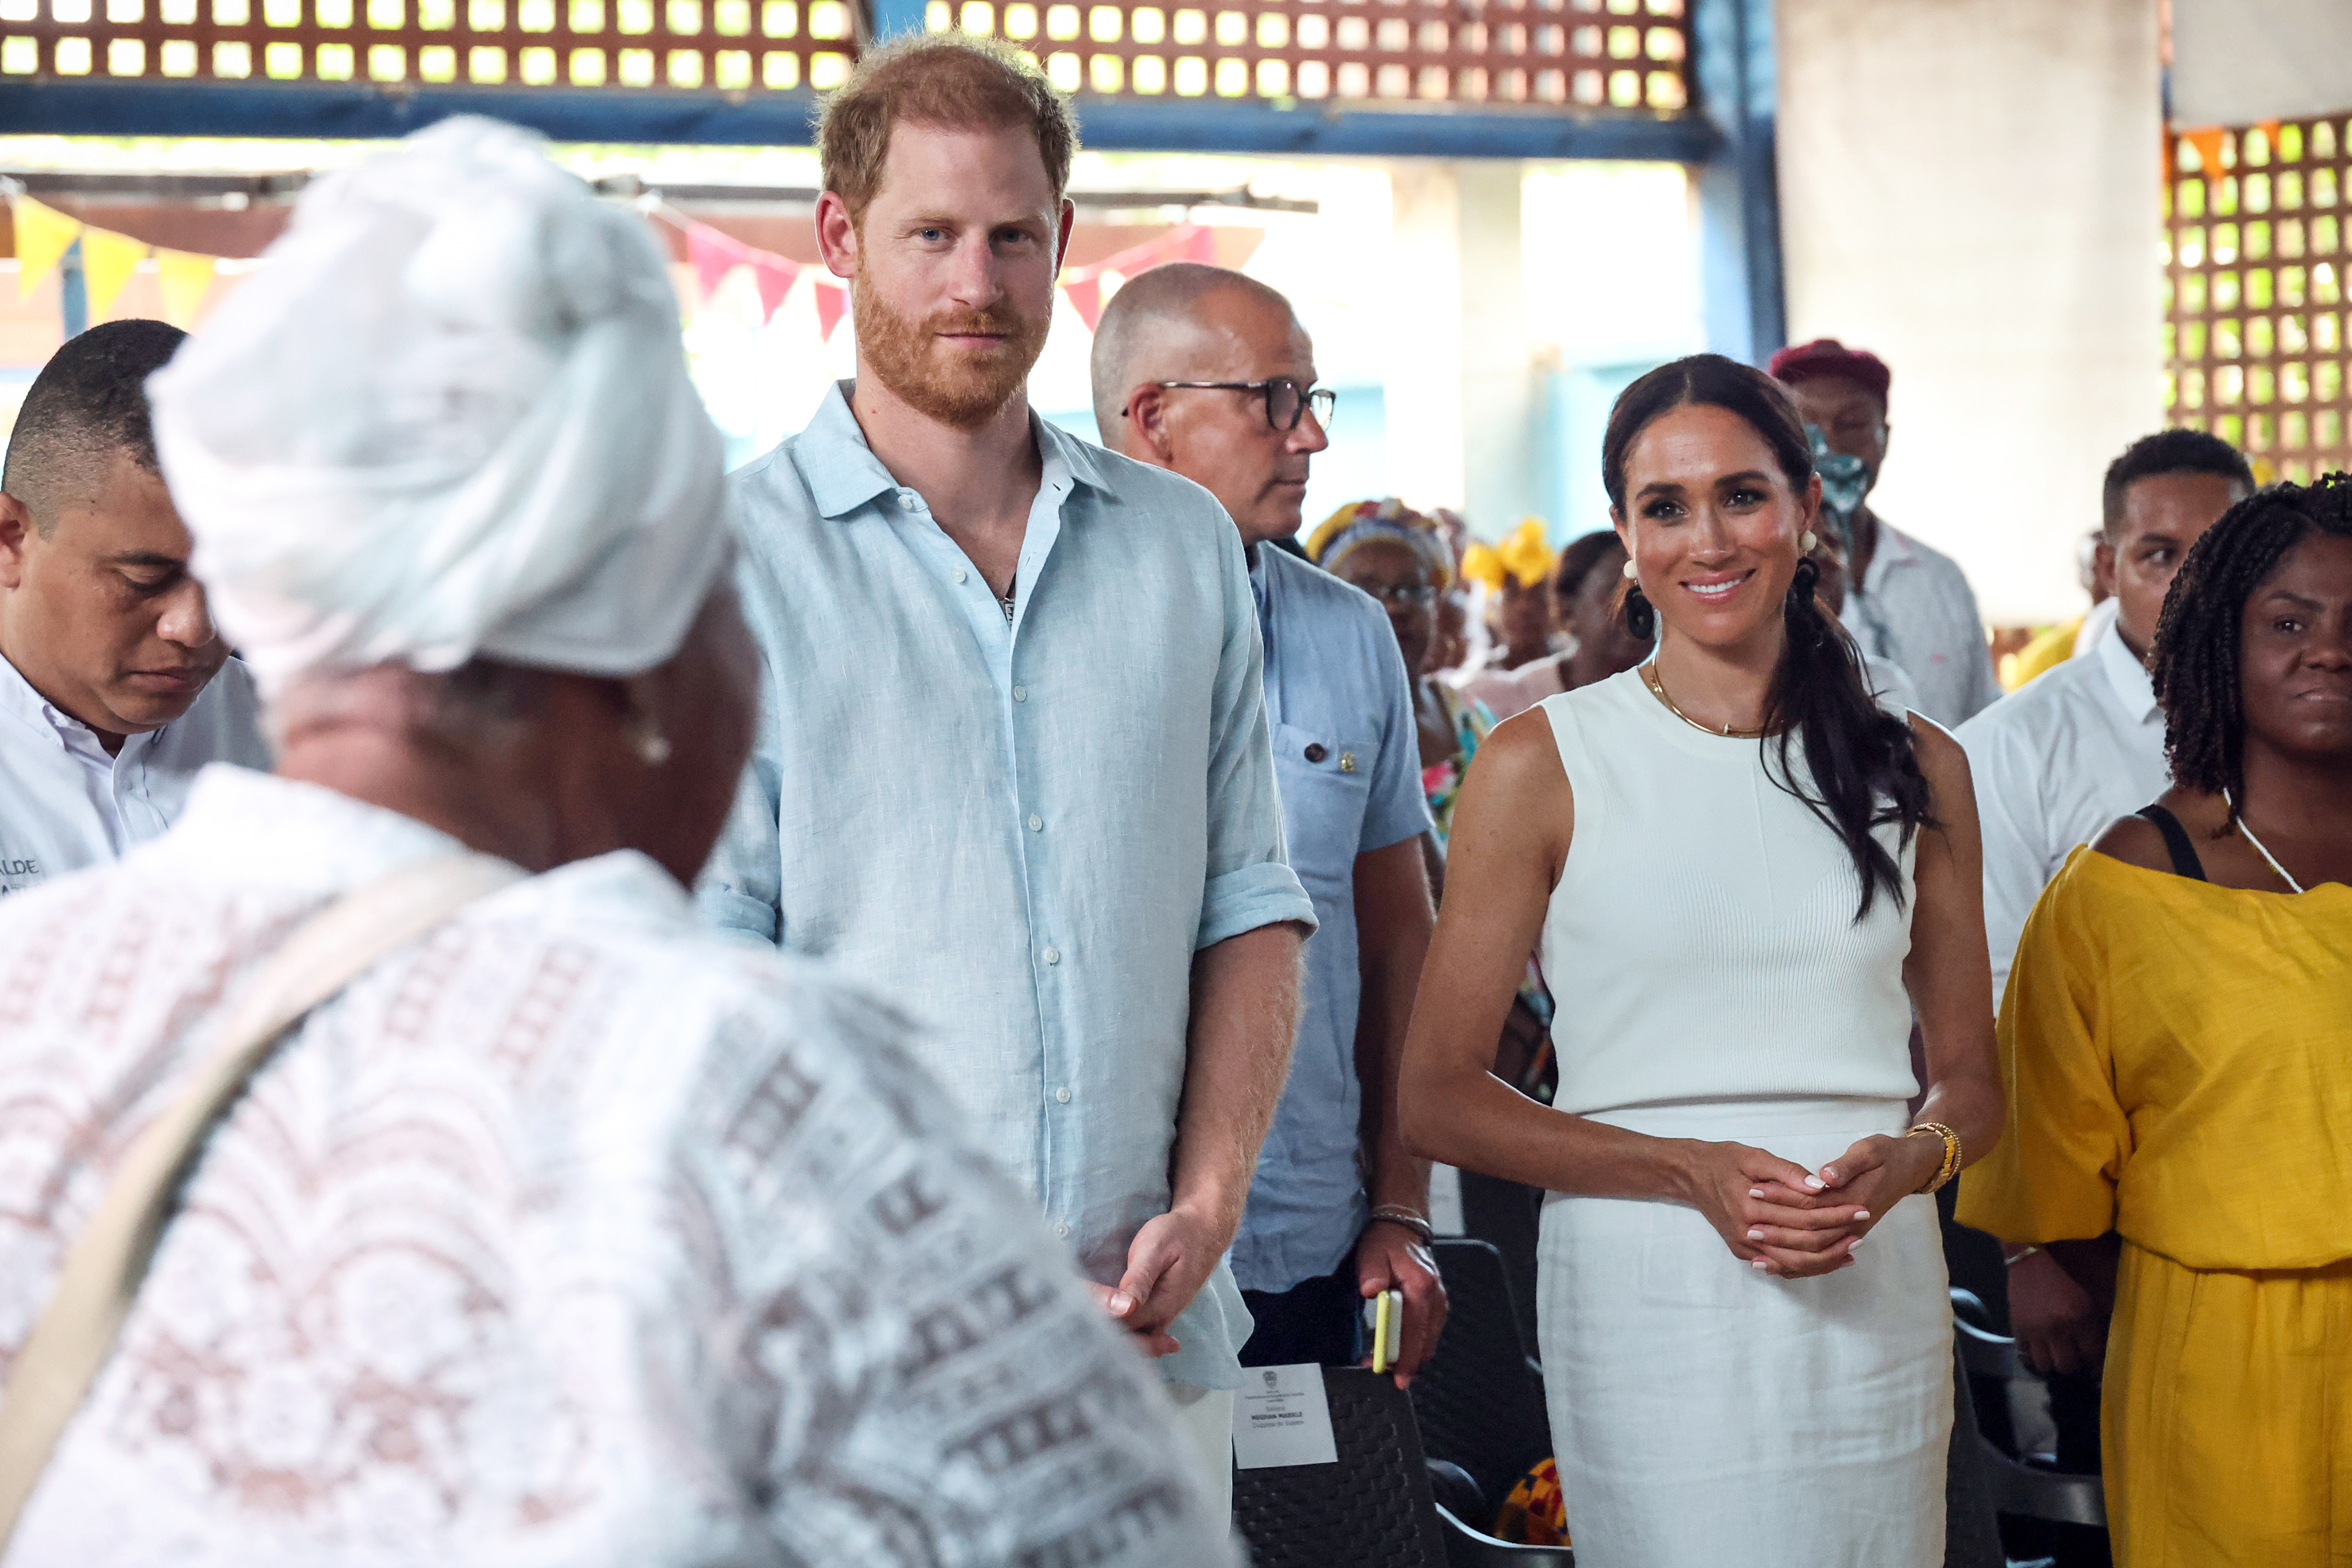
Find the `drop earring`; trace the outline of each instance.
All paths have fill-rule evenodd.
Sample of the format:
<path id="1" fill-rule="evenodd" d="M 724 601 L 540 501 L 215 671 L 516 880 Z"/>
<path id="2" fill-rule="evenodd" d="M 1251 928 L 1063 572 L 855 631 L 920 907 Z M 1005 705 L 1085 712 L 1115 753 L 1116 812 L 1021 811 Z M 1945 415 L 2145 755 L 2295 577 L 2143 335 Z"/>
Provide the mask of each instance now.
<path id="1" fill-rule="evenodd" d="M 1630 581 L 1638 580 L 1639 575 L 1638 569 L 1634 562 L 1629 558 L 1622 567 L 1622 576 Z"/>
<path id="2" fill-rule="evenodd" d="M 1811 555 L 1818 546 L 1819 541 L 1817 534 L 1811 530 L 1808 529 L 1801 536 L 1799 542 L 1800 554 Z"/>

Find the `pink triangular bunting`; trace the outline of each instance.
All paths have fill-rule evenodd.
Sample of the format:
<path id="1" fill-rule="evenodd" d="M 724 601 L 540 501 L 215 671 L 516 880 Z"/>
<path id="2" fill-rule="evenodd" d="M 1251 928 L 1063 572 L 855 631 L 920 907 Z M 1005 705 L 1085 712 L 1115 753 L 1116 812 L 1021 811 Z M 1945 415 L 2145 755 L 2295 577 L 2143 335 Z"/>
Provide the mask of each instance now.
<path id="1" fill-rule="evenodd" d="M 751 262 L 762 307 L 762 321 L 772 318 L 796 280 L 801 268 L 798 264 L 767 252 L 753 251 Z"/>
<path id="2" fill-rule="evenodd" d="M 828 342 L 849 307 L 849 291 L 845 286 L 835 280 L 821 279 L 815 281 L 814 291 L 822 341 Z"/>

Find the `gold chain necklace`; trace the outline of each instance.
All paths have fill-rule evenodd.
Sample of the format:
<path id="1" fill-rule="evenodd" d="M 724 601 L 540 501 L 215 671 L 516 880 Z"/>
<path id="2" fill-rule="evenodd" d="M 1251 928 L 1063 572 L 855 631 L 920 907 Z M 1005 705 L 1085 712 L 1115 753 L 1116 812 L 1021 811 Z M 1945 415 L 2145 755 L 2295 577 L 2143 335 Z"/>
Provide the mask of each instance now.
<path id="1" fill-rule="evenodd" d="M 1704 733 L 1727 738 L 1751 740 L 1766 738 L 1769 731 L 1764 729 L 1735 730 L 1727 724 L 1719 729 L 1699 722 L 1683 711 L 1668 693 L 1653 660 L 1644 662 L 1640 668 L 1646 686 L 1666 709 L 1681 721 Z"/>

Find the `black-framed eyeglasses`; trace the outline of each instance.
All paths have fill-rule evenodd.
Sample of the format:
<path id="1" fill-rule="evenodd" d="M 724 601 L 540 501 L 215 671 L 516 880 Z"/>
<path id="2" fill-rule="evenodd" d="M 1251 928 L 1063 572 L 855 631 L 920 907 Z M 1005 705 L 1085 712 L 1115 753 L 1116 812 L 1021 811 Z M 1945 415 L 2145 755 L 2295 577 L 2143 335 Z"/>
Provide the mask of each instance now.
<path id="1" fill-rule="evenodd" d="M 1439 590 L 1428 584 L 1392 584 L 1381 586 L 1365 586 L 1362 590 L 1384 605 L 1410 605 L 1418 607 L 1428 607 L 1434 604 Z"/>
<path id="2" fill-rule="evenodd" d="M 1163 388 L 1231 390 L 1261 393 L 1265 400 L 1266 417 L 1271 427 L 1285 431 L 1297 429 L 1303 414 L 1311 407 L 1319 425 L 1328 426 L 1336 403 L 1336 391 L 1330 388 L 1307 386 L 1294 378 L 1280 377 L 1258 382 L 1220 382 L 1165 381 L 1152 384 Z"/>

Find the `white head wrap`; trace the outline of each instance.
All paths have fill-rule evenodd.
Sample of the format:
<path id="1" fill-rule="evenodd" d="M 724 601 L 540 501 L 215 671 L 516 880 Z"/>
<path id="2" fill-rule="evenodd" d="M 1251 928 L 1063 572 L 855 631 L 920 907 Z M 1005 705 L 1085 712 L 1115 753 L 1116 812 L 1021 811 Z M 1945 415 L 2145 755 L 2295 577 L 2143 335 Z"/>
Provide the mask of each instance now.
<path id="1" fill-rule="evenodd" d="M 551 165 L 528 133 L 486 119 L 450 119 L 311 187 L 262 266 L 149 384 L 159 457 L 221 626 L 270 691 L 307 669 L 399 661 L 429 672 L 456 668 L 475 656 L 611 677 L 645 671 L 673 655 L 726 562 L 720 441 L 687 376 L 676 300 L 663 258 L 637 215 L 600 203 L 583 182 Z"/>

